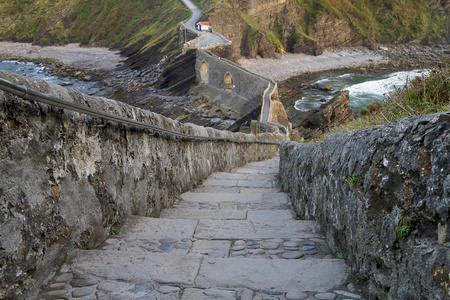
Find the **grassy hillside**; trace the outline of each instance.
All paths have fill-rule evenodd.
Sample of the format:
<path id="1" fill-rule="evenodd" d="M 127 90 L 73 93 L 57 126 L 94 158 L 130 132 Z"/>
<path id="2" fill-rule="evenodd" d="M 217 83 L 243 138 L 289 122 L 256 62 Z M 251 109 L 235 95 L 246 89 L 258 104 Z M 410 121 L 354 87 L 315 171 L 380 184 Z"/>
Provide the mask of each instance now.
<path id="1" fill-rule="evenodd" d="M 178 0 L 21 0 L 11 1 L 0 1 L 0 39 L 31 42 L 41 45 L 60 44 L 78 42 L 87 45 L 128 48 L 134 48 L 142 51 L 159 44 L 160 51 L 165 51 L 178 42 L 177 32 L 182 16 L 186 17 L 190 16 L 190 11 Z"/>
<path id="2" fill-rule="evenodd" d="M 320 0 L 295 0 L 294 3 L 307 10 L 309 20 L 314 19 L 317 15 L 325 13 L 333 15 L 340 19 L 347 18 L 350 20 L 355 35 L 360 38 L 370 38 L 381 42 L 404 41 L 409 41 L 417 39 L 426 39 L 430 41 L 438 41 L 449 35 L 448 18 L 444 7 L 432 5 L 437 1 L 423 0 Z M 304 23 L 304 29 L 306 32 L 308 23 Z"/>
<path id="3" fill-rule="evenodd" d="M 225 0 L 217 3 L 211 0 L 202 0 L 201 4 L 206 7 L 214 2 L 217 6 L 211 13 L 211 17 L 224 33 L 234 38 L 233 43 L 240 43 L 242 55 L 250 57 L 266 52 L 270 54 L 271 48 L 279 52 L 306 52 L 315 53 L 314 47 L 343 46 L 359 44 L 373 45 L 377 43 L 406 43 L 414 41 L 428 43 L 448 43 L 450 39 L 450 6 L 446 1 L 423 0 L 309 0 L 265 1 L 249 0 L 245 1 L 233 0 Z M 227 20 L 233 23 L 233 29 L 224 25 Z M 268 8 L 258 10 L 258 6 Z M 234 27 L 240 29 L 233 32 Z"/>

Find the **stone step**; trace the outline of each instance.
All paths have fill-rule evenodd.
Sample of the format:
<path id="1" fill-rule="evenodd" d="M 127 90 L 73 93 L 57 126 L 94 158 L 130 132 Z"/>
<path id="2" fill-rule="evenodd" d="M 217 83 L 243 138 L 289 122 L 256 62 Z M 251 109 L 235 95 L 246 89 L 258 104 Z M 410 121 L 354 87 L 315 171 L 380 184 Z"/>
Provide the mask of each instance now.
<path id="1" fill-rule="evenodd" d="M 202 186 L 209 187 L 207 186 L 220 187 L 240 187 L 263 188 L 274 188 L 278 187 L 278 182 L 274 179 L 268 178 L 265 180 L 246 180 L 224 179 L 208 179 L 204 181 L 203 180 Z"/>
<path id="2" fill-rule="evenodd" d="M 279 168 L 277 167 L 267 168 L 261 169 L 253 168 L 249 166 L 247 166 L 239 168 L 233 171 L 238 174 L 247 174 L 252 175 L 261 174 L 274 175 L 278 174 L 279 170 Z"/>
<path id="3" fill-rule="evenodd" d="M 69 266 L 70 272 L 78 274 L 83 274 L 88 277 L 93 276 L 110 280 L 124 281 L 130 283 L 150 283 L 184 285 L 193 285 L 199 269 L 202 260 L 202 256 L 194 255 L 175 255 L 163 253 L 154 254 L 137 251 L 119 251 L 97 250 L 78 250 L 73 254 L 74 258 Z"/>
<path id="4" fill-rule="evenodd" d="M 210 192 L 219 193 L 239 193 L 243 194 L 262 193 L 280 193 L 281 189 L 277 187 L 278 188 L 262 188 L 240 187 L 233 187 L 227 186 L 229 187 L 213 186 L 199 186 L 199 187 L 192 191 L 190 192 L 193 193 L 206 193 Z"/>
<path id="5" fill-rule="evenodd" d="M 224 209 L 214 210 L 198 208 L 171 208 L 173 209 L 164 210 L 161 214 L 161 218 L 178 219 L 190 219 L 194 220 L 207 219 L 212 219 L 221 220 L 219 219 L 228 220 L 243 220 L 247 218 L 247 210 L 240 210 Z"/>
<path id="6" fill-rule="evenodd" d="M 180 199 L 188 203 L 222 203 L 226 202 L 245 203 L 260 203 L 285 204 L 289 203 L 289 199 L 286 193 L 274 193 L 270 192 L 266 193 L 238 193 L 219 192 L 213 193 L 215 192 L 193 193 L 189 192 L 181 195 Z"/>
<path id="7" fill-rule="evenodd" d="M 69 266 L 69 272 L 83 275 L 89 278 L 101 278 L 112 281 L 123 281 L 129 283 L 150 283 L 194 286 L 207 289 L 214 288 L 248 288 L 253 290 L 272 289 L 285 293 L 295 287 L 300 290 L 306 291 L 325 292 L 343 283 L 347 278 L 345 261 L 337 259 L 271 260 L 232 258 L 216 258 L 210 257 L 202 259 L 200 255 L 186 255 L 180 256 L 168 254 L 145 254 L 141 252 L 127 251 L 126 255 L 119 251 L 89 250 L 80 250 L 74 253 L 75 257 Z"/>
<path id="8" fill-rule="evenodd" d="M 244 209 L 238 210 L 238 205 L 233 203 L 223 203 L 217 206 L 205 205 L 198 207 L 186 207 L 181 204 L 173 208 L 162 211 L 161 218 L 176 219 L 184 219 L 199 220 L 203 219 L 224 220 L 246 220 L 244 219 L 261 221 L 270 220 L 289 220 L 295 217 L 291 209 L 277 210 L 256 210 Z"/>
<path id="9" fill-rule="evenodd" d="M 194 232 L 198 222 L 197 220 L 181 219 L 173 219 L 155 218 L 135 216 L 130 216 L 120 230 L 120 235 L 130 238 L 158 238 L 158 239 L 167 237 L 180 239 L 193 237 Z"/>
<path id="10" fill-rule="evenodd" d="M 347 268 L 343 260 L 334 259 L 313 221 L 296 220 L 287 194 L 281 192 L 276 181 L 279 158 L 268 161 L 252 163 L 228 173 L 215 173 L 194 191 L 182 194 L 171 208 L 163 210 L 160 218 L 130 217 L 120 230 L 119 235 L 110 237 L 97 250 L 78 250 L 72 253 L 70 261 L 63 267 L 64 276 L 75 276 L 76 280 L 54 284 L 47 289 L 45 299 L 78 299 L 85 296 L 94 299 L 231 299 L 298 299 L 331 296 L 330 291 L 343 284 L 347 277 Z M 78 286 L 79 282 L 84 282 L 84 286 Z"/>
<path id="11" fill-rule="evenodd" d="M 291 209 L 291 204 L 283 202 L 278 202 L 264 201 L 260 203 L 240 203 L 232 202 L 212 203 L 202 202 L 198 203 L 194 202 L 186 203 L 188 202 L 182 202 L 176 203 L 172 209 L 195 209 L 208 211 L 225 210 L 245 210 L 243 211 L 252 210 L 256 211 L 275 210 L 282 210 Z"/>
<path id="12" fill-rule="evenodd" d="M 276 221 L 288 220 L 292 220 L 296 217 L 295 216 L 292 210 L 288 209 L 284 210 L 257 210 L 259 211 L 249 210 L 247 213 L 247 220 L 258 221 L 260 222 L 278 220 Z"/>
<path id="13" fill-rule="evenodd" d="M 220 172 L 216 172 L 218 173 L 214 173 L 207 179 L 213 179 L 230 180 L 245 180 L 251 175 L 244 174 L 230 173 Z"/>
<path id="14" fill-rule="evenodd" d="M 252 239 L 275 238 L 320 238 L 315 227 L 315 223 L 311 221 L 281 220 L 265 221 L 239 220 L 200 220 L 194 234 L 194 238 L 199 239 Z"/>
<path id="15" fill-rule="evenodd" d="M 324 292 L 344 283 L 347 278 L 347 267 L 343 260 L 334 259 L 284 260 L 254 260 L 238 258 L 208 258 L 201 265 L 199 273 L 195 281 L 196 285 L 201 288 L 225 288 L 229 287 L 240 288 L 246 288 L 254 290 L 276 290 L 282 292 L 286 292 L 294 288 L 304 291 Z"/>
<path id="16" fill-rule="evenodd" d="M 225 173 L 217 172 L 219 173 L 214 173 L 207 179 L 204 181 L 213 180 L 220 180 L 241 181 L 270 181 L 277 180 L 277 176 L 275 175 L 253 174 L 245 174 L 229 173 Z"/>
<path id="17" fill-rule="evenodd" d="M 264 194 L 246 194 L 226 193 L 222 193 L 206 192 L 204 193 L 185 193 L 180 196 L 181 200 L 188 202 L 192 202 L 217 203 L 233 201 L 233 202 L 250 203 L 262 203 Z"/>

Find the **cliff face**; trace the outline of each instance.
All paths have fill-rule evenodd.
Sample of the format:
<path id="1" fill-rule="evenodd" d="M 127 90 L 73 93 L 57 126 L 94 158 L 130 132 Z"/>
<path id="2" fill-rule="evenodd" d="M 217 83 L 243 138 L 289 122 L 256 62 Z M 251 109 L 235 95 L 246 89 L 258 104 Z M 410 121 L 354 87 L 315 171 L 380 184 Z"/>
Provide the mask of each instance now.
<path id="1" fill-rule="evenodd" d="M 449 21 L 445 16 L 450 14 L 449 0 L 442 0 L 426 1 L 419 4 L 415 1 L 410 0 L 403 6 L 392 1 L 385 1 L 381 4 L 376 1 L 368 1 L 362 4 L 360 0 L 342 1 L 331 1 L 267 0 L 263 1 L 255 0 L 228 0 L 219 5 L 206 16 L 212 24 L 214 30 L 221 33 L 232 42 L 228 51 L 217 52 L 235 61 L 240 57 L 254 57 L 258 55 L 264 57 L 273 57 L 278 52 L 288 52 L 320 55 L 324 48 L 334 46 L 365 45 L 373 48 L 377 42 L 385 42 L 389 43 L 419 41 L 429 42 L 434 41 L 444 42 L 449 40 Z"/>
<path id="2" fill-rule="evenodd" d="M 131 58 L 125 63 L 132 67 L 145 67 L 158 61 L 166 54 L 178 48 L 178 28 L 182 15 L 187 16 L 190 12 L 179 0 L 164 0 L 144 1 L 136 0 L 100 1 L 88 0 L 84 1 L 42 0 L 32 1 L 0 1 L 0 40 L 23 42 L 30 42 L 40 45 L 60 45 L 70 43 L 80 43 L 84 45 L 123 49 L 122 54 Z"/>

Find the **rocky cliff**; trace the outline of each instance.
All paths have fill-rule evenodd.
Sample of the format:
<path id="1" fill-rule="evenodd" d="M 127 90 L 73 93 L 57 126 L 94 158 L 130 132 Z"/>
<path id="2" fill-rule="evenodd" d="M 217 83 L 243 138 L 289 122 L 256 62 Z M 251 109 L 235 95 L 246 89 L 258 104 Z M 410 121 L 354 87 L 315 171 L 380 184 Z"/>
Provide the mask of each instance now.
<path id="1" fill-rule="evenodd" d="M 30 42 L 40 45 L 61 45 L 69 43 L 80 43 L 88 46 L 113 48 L 122 50 L 122 54 L 128 57 L 126 64 L 132 67 L 142 68 L 158 62 L 165 55 L 179 48 L 179 34 L 178 30 L 182 15 L 187 16 L 191 13 L 179 0 L 165 0 L 143 1 L 137 0 L 99 1 L 89 0 L 83 1 L 39 0 L 31 1 L 0 1 L 0 40 Z"/>
<path id="2" fill-rule="evenodd" d="M 362 1 L 358 0 L 344 1 L 329 1 L 269 0 L 262 1 L 250 0 L 230 0 L 222 2 L 204 17 L 211 22 L 213 29 L 221 33 L 228 39 L 232 41 L 231 45 L 226 46 L 227 50 L 217 50 L 216 54 L 220 54 L 230 59 L 235 60 L 242 56 L 247 57 L 254 57 L 258 55 L 264 57 L 273 57 L 277 53 L 288 52 L 320 55 L 325 47 L 356 45 L 365 45 L 374 48 L 377 42 L 390 43 L 415 41 L 432 42 L 441 42 L 450 41 L 449 30 L 450 21 L 446 18 L 450 13 L 450 0 L 426 1 L 420 2 L 409 0 L 404 3 L 398 3 L 394 1 Z"/>
<path id="3" fill-rule="evenodd" d="M 310 139 L 316 138 L 327 132 L 333 127 L 347 123 L 355 118 L 355 111 L 349 106 L 350 100 L 349 95 L 349 91 L 345 90 L 339 92 L 330 100 L 322 105 L 318 108 L 307 111 L 299 111 L 295 109 L 294 105 L 290 105 L 287 112 L 289 119 L 292 123 L 292 127 L 300 134 L 299 138 Z"/>
<path id="4" fill-rule="evenodd" d="M 408 118 L 383 126 L 369 127 L 350 132 L 343 132 L 329 136 L 324 142 L 303 144 L 288 142 L 282 144 L 280 152 L 280 174 L 283 188 L 290 193 L 292 202 L 299 216 L 306 219 L 316 219 L 336 254 L 345 256 L 355 273 L 369 289 L 372 299 L 449 299 L 450 239 L 449 213 L 450 197 L 450 113 L 442 113 Z"/>

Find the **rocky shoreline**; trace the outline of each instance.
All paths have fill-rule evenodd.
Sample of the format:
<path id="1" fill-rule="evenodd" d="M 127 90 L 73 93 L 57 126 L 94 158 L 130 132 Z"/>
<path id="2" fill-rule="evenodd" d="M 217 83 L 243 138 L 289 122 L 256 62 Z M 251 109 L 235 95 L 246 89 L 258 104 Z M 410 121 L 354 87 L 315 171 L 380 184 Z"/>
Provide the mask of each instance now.
<path id="1" fill-rule="evenodd" d="M 384 53 L 384 59 L 380 62 L 372 62 L 357 66 L 348 66 L 335 69 L 315 72 L 305 72 L 278 83 L 280 99 L 286 110 L 288 117 L 294 128 L 292 138 L 296 140 L 317 138 L 321 134 L 338 123 L 344 123 L 350 121 L 354 116 L 348 112 L 352 110 L 348 105 L 349 101 L 348 94 L 344 97 L 336 97 L 336 100 L 325 103 L 318 109 L 307 112 L 303 112 L 297 111 L 294 107 L 296 101 L 302 98 L 303 94 L 310 89 L 333 91 L 333 86 L 308 85 L 307 83 L 316 79 L 325 72 L 338 75 L 346 73 L 367 74 L 379 74 L 418 69 L 427 69 L 435 66 L 450 56 L 450 51 L 448 46 L 439 46 L 433 47 L 421 45 L 392 45 L 390 46 L 380 46 L 376 53 Z M 324 123 L 317 121 L 321 118 L 308 118 L 313 115 L 327 115 L 331 109 L 333 118 Z M 342 116 L 351 116 L 348 120 L 344 120 Z M 339 53 L 342 49 L 333 49 Z M 335 102 L 340 103 L 337 106 Z M 339 109 L 334 108 L 335 105 Z"/>
<path id="2" fill-rule="evenodd" d="M 163 95 L 164 91 L 157 88 L 157 82 L 167 62 L 167 57 L 158 63 L 142 70 L 132 70 L 119 63 L 115 64 L 110 62 L 105 68 L 94 67 L 94 61 L 100 56 L 108 56 L 105 49 L 94 49 L 92 56 L 88 56 L 85 48 L 81 58 L 65 59 L 78 51 L 75 47 L 41 47 L 45 48 L 52 48 L 50 52 L 34 50 L 23 50 L 29 47 L 38 47 L 20 43 L 8 43 L 0 42 L 0 59 L 30 61 L 43 64 L 50 74 L 63 77 L 69 77 L 84 81 L 96 81 L 101 86 L 113 88 L 114 93 L 111 98 L 162 114 L 168 117 L 185 122 L 193 122 L 200 125 L 217 127 L 223 129 L 220 121 L 202 118 L 188 97 L 172 96 Z M 448 45 L 429 46 L 410 44 L 408 45 L 393 45 L 379 46 L 376 51 L 363 47 L 326 49 L 333 55 L 311 56 L 299 55 L 298 67 L 308 64 L 300 59 L 305 56 L 308 61 L 313 58 L 321 62 L 315 72 L 309 71 L 311 66 L 298 69 L 297 75 L 279 82 L 279 90 L 280 98 L 286 108 L 293 106 L 292 100 L 299 99 L 300 94 L 306 89 L 328 87 L 307 87 L 303 82 L 319 73 L 348 72 L 366 74 L 418 68 L 429 68 L 450 56 L 450 49 Z M 259 59 L 253 60 L 253 64 L 265 65 L 270 61 L 271 74 L 260 74 L 267 77 L 273 77 L 283 67 L 283 58 L 277 60 Z M 36 57 L 35 52 L 53 54 L 50 58 Z M 17 51 L 11 48 L 11 44 L 18 45 Z M 359 57 L 356 61 L 365 61 L 355 65 L 355 57 Z M 9 47 L 5 54 L 5 46 Z"/>
<path id="3" fill-rule="evenodd" d="M 275 59 L 243 59 L 239 60 L 242 66 L 262 76 L 281 82 L 298 77 L 307 76 L 319 72 L 338 72 L 344 70 L 359 72 L 377 72 L 389 70 L 393 70 L 419 68 L 429 68 L 444 60 L 450 56 L 450 45 L 441 45 L 431 46 L 416 44 L 401 44 L 397 45 L 379 45 L 375 51 L 363 46 L 353 47 L 340 47 L 328 48 L 321 56 L 316 56 L 301 54 L 284 54 Z"/>
<path id="4" fill-rule="evenodd" d="M 50 52 L 42 50 L 42 52 L 52 55 L 51 57 L 34 57 L 36 55 L 22 56 L 33 49 L 32 53 L 38 52 L 32 44 L 0 42 L 0 60 L 11 60 L 31 62 L 44 67 L 44 73 L 61 78 L 67 77 L 87 82 L 97 82 L 100 91 L 109 88 L 113 92 L 106 97 L 157 113 L 182 122 L 188 122 L 203 126 L 226 130 L 230 125 L 230 121 L 214 117 L 205 116 L 204 112 L 199 110 L 191 102 L 188 95 L 165 95 L 165 89 L 158 88 L 158 82 L 164 69 L 170 62 L 169 58 L 165 57 L 158 63 L 140 70 L 131 69 L 121 64 L 114 65 L 110 64 L 107 68 L 102 69 L 90 67 L 90 60 L 96 60 L 96 54 L 91 57 L 72 58 L 74 48 L 58 47 L 52 47 Z M 19 45 L 16 52 L 7 47 L 15 44 Z M 64 82 L 59 85 L 65 86 L 72 84 Z M 65 56 L 57 52 L 65 52 Z M 78 69 L 78 65 L 86 66 Z M 93 91 L 89 95 L 94 96 Z M 1 52 L 7 48 L 6 52 Z M 67 61 L 65 57 L 70 57 Z"/>

